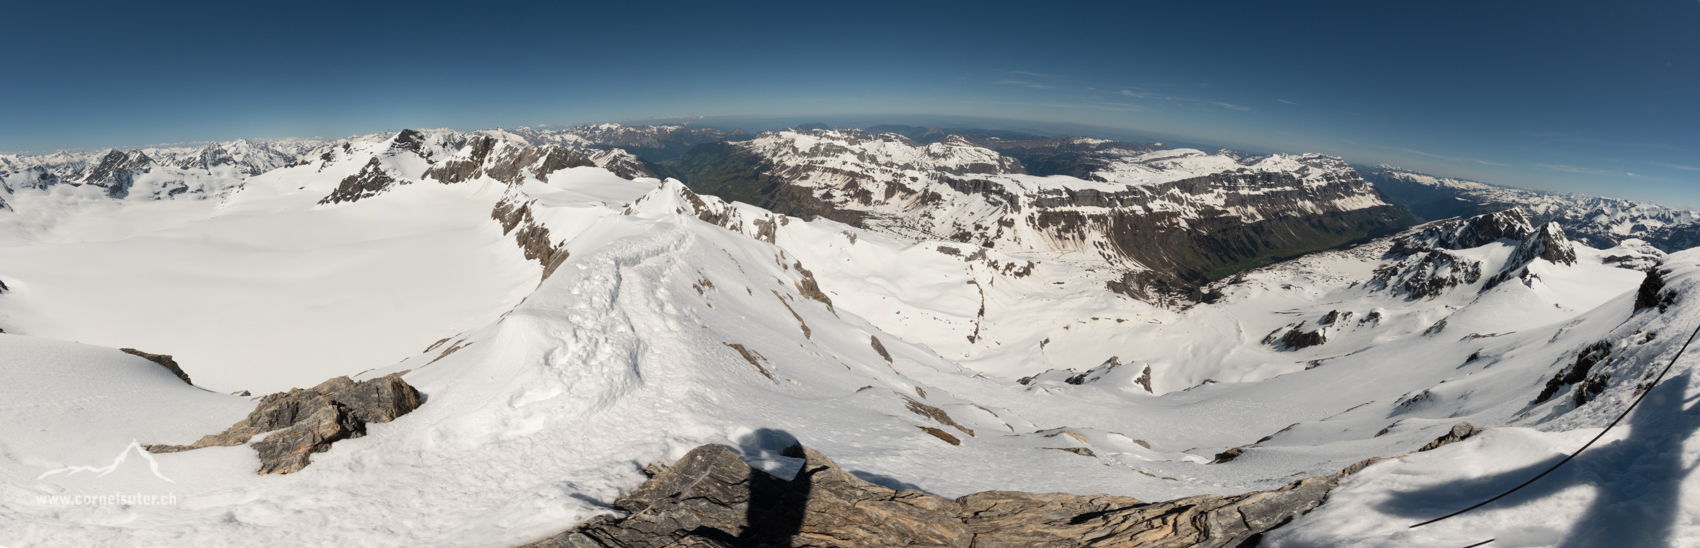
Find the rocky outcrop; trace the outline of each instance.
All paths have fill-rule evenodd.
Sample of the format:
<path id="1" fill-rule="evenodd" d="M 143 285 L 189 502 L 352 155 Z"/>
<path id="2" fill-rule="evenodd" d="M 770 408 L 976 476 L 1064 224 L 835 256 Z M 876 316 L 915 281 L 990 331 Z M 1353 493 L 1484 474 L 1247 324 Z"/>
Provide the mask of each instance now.
<path id="1" fill-rule="evenodd" d="M 372 197 L 387 191 L 393 186 L 411 184 L 409 180 L 396 178 L 387 173 L 377 157 L 373 157 L 360 171 L 343 179 L 332 193 L 321 199 L 317 204 L 324 205 L 355 201 Z"/>
<path id="2" fill-rule="evenodd" d="M 499 201 L 492 211 L 491 218 L 501 224 L 504 235 L 513 234 L 526 260 L 537 260 L 544 268 L 541 279 L 545 280 L 571 255 L 563 243 L 555 244 L 548 228 L 537 222 L 533 216 L 530 207 L 532 201 L 521 202 L 518 195 L 511 194 Z"/>
<path id="3" fill-rule="evenodd" d="M 870 345 L 877 354 L 889 363 L 893 362 L 893 358 L 881 342 L 876 336 L 870 336 Z"/>
<path id="4" fill-rule="evenodd" d="M 1480 428 L 1475 426 L 1467 422 L 1462 422 L 1453 426 L 1448 433 L 1430 442 L 1415 452 L 1426 452 L 1453 443 L 1466 440 L 1484 431 Z"/>
<path id="5" fill-rule="evenodd" d="M 1612 346 L 1610 342 L 1602 340 L 1587 346 L 1580 351 L 1574 364 L 1560 372 L 1548 381 L 1533 403 L 1539 404 L 1549 400 L 1566 386 L 1582 383 L 1590 379 L 1590 373 L 1597 366 L 1611 363 Z M 1579 407 L 1589 399 L 1582 394 L 1587 391 L 1585 387 L 1577 392 L 1576 403 Z M 1604 388 L 1602 380 L 1600 388 Z"/>
<path id="6" fill-rule="evenodd" d="M 406 371 L 368 380 L 356 382 L 345 376 L 332 379 L 310 389 L 298 389 L 267 395 L 248 416 L 220 434 L 206 436 L 191 445 L 150 445 L 145 447 L 151 453 L 172 453 L 209 447 L 241 445 L 262 434 L 274 432 L 261 441 L 252 444 L 261 461 L 260 474 L 285 474 L 298 471 L 310 464 L 310 454 L 328 451 L 335 441 L 364 436 L 367 423 L 389 422 L 418 408 L 422 403 L 421 395 L 401 378 Z"/>
<path id="7" fill-rule="evenodd" d="M 1296 350 L 1324 344 L 1327 340 L 1324 329 L 1320 328 L 1315 330 L 1305 331 L 1302 324 L 1287 331 L 1278 341 L 1280 347 L 1289 350 Z"/>
<path id="8" fill-rule="evenodd" d="M 1577 258 L 1573 244 L 1567 239 L 1564 230 L 1555 223 L 1549 222 L 1536 229 L 1528 236 L 1524 238 L 1508 260 L 1505 271 L 1527 265 L 1537 259 L 1542 259 L 1554 264 L 1565 265 L 1575 265 Z"/>
<path id="9" fill-rule="evenodd" d="M 505 142 L 486 136 L 469 138 L 466 146 L 452 158 L 444 161 L 427 171 L 423 177 L 436 179 L 445 184 L 459 183 L 486 176 L 510 185 L 520 184 L 528 177 L 547 182 L 549 174 L 565 168 L 596 166 L 595 162 L 566 149 L 555 146 L 534 147 Z"/>
<path id="10" fill-rule="evenodd" d="M 121 199 L 128 195 L 136 175 L 147 172 L 153 164 L 152 159 L 140 150 L 133 150 L 126 152 L 112 150 L 97 163 L 74 177 L 82 184 L 107 188 L 108 196 Z"/>
<path id="11" fill-rule="evenodd" d="M 1482 264 L 1478 261 L 1437 249 L 1377 267 L 1367 285 L 1372 289 L 1385 290 L 1405 296 L 1411 300 L 1431 299 L 1456 286 L 1472 284 L 1480 280 L 1482 275 Z"/>
<path id="12" fill-rule="evenodd" d="M 1502 239 L 1523 240 L 1535 231 L 1523 210 L 1516 208 L 1462 219 L 1449 219 L 1422 225 L 1409 234 L 1396 238 L 1388 253 L 1391 257 L 1407 257 L 1434 250 L 1458 250 L 1476 248 Z"/>
<path id="13" fill-rule="evenodd" d="M 1637 291 L 1634 310 L 1638 312 L 1644 309 L 1658 307 L 1662 314 L 1674 300 L 1676 294 L 1665 290 L 1666 284 L 1664 273 L 1656 267 L 1648 269 L 1644 278 Z"/>
<path id="14" fill-rule="evenodd" d="M 912 489 L 894 490 L 859 479 L 816 450 L 794 445 L 782 454 L 804 461 L 794 479 L 786 480 L 748 466 L 728 446 L 706 445 L 696 449 L 628 495 L 612 503 L 625 517 L 599 516 L 557 536 L 527 545 L 531 548 L 623 548 L 781 546 L 800 548 L 915 546 L 966 548 L 1003 548 L 1049 546 L 1124 548 L 1236 547 L 1256 545 L 1262 534 L 1320 506 L 1342 479 L 1381 459 L 1364 460 L 1336 473 L 1303 479 L 1273 490 L 1234 495 L 1202 495 L 1153 504 L 1121 496 L 987 491 L 952 500 Z"/>
<path id="15" fill-rule="evenodd" d="M 131 348 L 121 348 L 120 351 L 140 357 L 158 364 L 169 370 L 180 379 L 187 384 L 193 385 L 189 376 L 175 361 L 172 356 L 147 353 Z M 3 283 L 0 283 L 0 292 L 4 291 L 5 287 Z"/>
<path id="16" fill-rule="evenodd" d="M 1577 260 L 1574 245 L 1567 239 L 1563 230 L 1557 224 L 1549 222 L 1536 229 L 1520 242 L 1499 273 L 1490 278 L 1483 285 L 1482 291 L 1490 290 L 1514 278 L 1523 280 L 1527 285 L 1540 278 L 1526 268 L 1536 260 L 1544 260 L 1555 265 L 1574 265 Z"/>

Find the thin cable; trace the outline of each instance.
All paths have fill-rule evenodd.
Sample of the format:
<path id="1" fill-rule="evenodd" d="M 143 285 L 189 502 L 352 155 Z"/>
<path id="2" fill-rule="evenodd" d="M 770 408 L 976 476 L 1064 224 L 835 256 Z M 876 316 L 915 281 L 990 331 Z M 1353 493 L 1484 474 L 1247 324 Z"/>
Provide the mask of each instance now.
<path id="1" fill-rule="evenodd" d="M 1415 528 L 1441 521 L 1476 509 L 1496 501 L 1517 491 L 1533 483 L 1567 463 L 1598 441 L 1639 405 L 1665 377 L 1677 361 L 1700 334 L 1700 325 L 1697 325 L 1696 330 L 1650 386 L 1621 414 L 1596 437 L 1561 461 L 1545 471 L 1512 489 L 1478 504 L 1450 514 L 1413 525 L 1408 528 Z"/>

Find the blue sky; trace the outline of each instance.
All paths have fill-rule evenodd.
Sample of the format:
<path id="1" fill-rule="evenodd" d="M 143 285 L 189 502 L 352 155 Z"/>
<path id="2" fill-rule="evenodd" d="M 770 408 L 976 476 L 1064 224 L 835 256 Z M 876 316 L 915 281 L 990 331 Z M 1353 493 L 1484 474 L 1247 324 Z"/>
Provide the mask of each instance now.
<path id="1" fill-rule="evenodd" d="M 0 86 L 0 151 L 36 151 L 246 138 L 336 136 L 407 127 L 474 129 L 695 116 L 795 116 L 798 123 L 839 117 L 951 115 L 1102 126 L 1160 138 L 1270 152 L 1325 152 L 1364 164 L 1385 163 L 1501 184 L 1700 206 L 1700 0 L 1654 2 L 1207 3 L 743 3 L 400 3 L 178 4 L 37 2 L 10 6 L 0 42 L 7 68 Z"/>

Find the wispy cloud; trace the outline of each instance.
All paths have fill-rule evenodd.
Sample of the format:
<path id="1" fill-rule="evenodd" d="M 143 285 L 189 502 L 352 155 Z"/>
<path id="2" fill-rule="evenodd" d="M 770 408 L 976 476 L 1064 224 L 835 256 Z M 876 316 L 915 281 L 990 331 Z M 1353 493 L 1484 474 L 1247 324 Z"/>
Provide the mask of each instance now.
<path id="1" fill-rule="evenodd" d="M 1700 167 L 1676 164 L 1672 164 L 1660 162 L 1650 162 L 1651 164 L 1674 169 L 1689 171 L 1700 171 Z"/>
<path id="2" fill-rule="evenodd" d="M 1113 110 L 1129 112 L 1142 111 L 1148 110 L 1143 107 L 1136 105 L 1124 103 L 1110 102 L 1100 102 L 1095 104 L 1100 107 Z"/>
<path id="3" fill-rule="evenodd" d="M 1599 146 L 1638 148 L 1672 151 L 1680 151 L 1682 148 L 1662 143 L 1653 143 L 1618 141 L 1590 137 L 1580 132 L 1540 131 L 1542 132 L 1526 132 L 1528 136 L 1555 142 Z"/>
<path id="4" fill-rule="evenodd" d="M 1462 162 L 1466 160 L 1462 158 L 1442 155 L 1411 149 L 1401 148 L 1396 150 L 1408 153 L 1432 158 L 1445 160 L 1453 162 Z"/>
<path id="5" fill-rule="evenodd" d="M 1274 100 L 1280 103 L 1297 106 L 1299 104 L 1294 102 L 1276 98 Z"/>
<path id="6" fill-rule="evenodd" d="M 1012 75 L 1041 78 L 1054 79 L 1061 78 L 1061 76 L 1025 71 L 1009 71 L 1008 73 Z"/>
<path id="7" fill-rule="evenodd" d="M 1141 92 L 1136 92 L 1126 89 L 1121 89 L 1118 94 L 1130 97 L 1145 99 L 1152 99 L 1173 100 L 1173 98 L 1161 94 Z"/>
<path id="8" fill-rule="evenodd" d="M 1000 81 L 993 82 L 994 84 L 1009 85 L 1015 85 L 1027 87 L 1035 89 L 1055 89 L 1057 87 L 1035 82 L 1019 80 L 1002 80 Z"/>
<path id="9" fill-rule="evenodd" d="M 1538 164 L 1531 164 L 1536 167 L 1558 171 L 1581 174 L 1608 176 L 1636 176 L 1632 173 L 1623 173 L 1559 164 Z"/>
<path id="10" fill-rule="evenodd" d="M 1455 163 L 1473 163 L 1485 165 L 1501 166 L 1507 165 L 1490 161 L 1473 158 L 1449 156 L 1405 148 L 1399 148 L 1395 150 L 1407 153 L 1432 158 L 1449 161 Z"/>
<path id="11" fill-rule="evenodd" d="M 1061 103 L 1053 102 L 1043 102 L 1039 103 L 1027 102 L 993 101 L 958 101 L 962 104 L 991 105 L 1020 106 L 1054 108 L 1081 109 L 1088 109 L 1121 112 L 1138 112 L 1148 110 L 1144 107 L 1124 103 L 1102 102 Z"/>
<path id="12" fill-rule="evenodd" d="M 1139 99 L 1156 100 L 1203 105 L 1211 105 L 1226 109 L 1244 112 L 1255 112 L 1254 108 L 1247 106 L 1230 103 L 1180 96 L 1174 96 L 1158 93 L 1135 91 L 1128 89 L 1120 89 L 1117 93 L 1123 96 Z"/>

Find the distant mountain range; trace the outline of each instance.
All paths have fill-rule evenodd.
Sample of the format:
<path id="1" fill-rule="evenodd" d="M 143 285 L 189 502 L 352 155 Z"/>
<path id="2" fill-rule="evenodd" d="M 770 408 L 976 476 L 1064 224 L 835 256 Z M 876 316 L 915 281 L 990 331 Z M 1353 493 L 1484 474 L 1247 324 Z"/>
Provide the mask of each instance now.
<path id="1" fill-rule="evenodd" d="M 388 140 L 402 134 L 422 162 L 435 164 L 477 140 L 540 149 L 525 158 L 543 158 L 553 149 L 627 177 L 676 177 L 694 190 L 804 218 L 823 217 L 914 239 L 944 239 L 1015 252 L 1051 254 L 1120 272 L 1110 284 L 1143 299 L 1198 298 L 1203 284 L 1249 267 L 1398 230 L 1422 221 L 1524 208 L 1534 224 L 1558 221 L 1577 242 L 1603 249 L 1637 238 L 1668 252 L 1700 244 L 1697 212 L 1633 201 L 1527 190 L 1424 174 L 1389 166 L 1351 166 L 1341 159 L 1315 154 L 1257 156 L 1230 150 L 1207 151 L 1080 137 L 1054 138 L 1013 131 L 878 125 L 860 131 L 807 123 L 795 129 L 757 134 L 689 125 L 627 126 L 601 123 L 557 129 L 406 130 L 331 140 L 291 139 L 90 152 L 0 156 L 0 208 L 14 190 L 60 186 L 100 188 L 108 197 L 131 199 L 204 198 L 226 195 L 249 178 L 286 166 L 327 161 L 352 144 Z"/>

